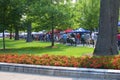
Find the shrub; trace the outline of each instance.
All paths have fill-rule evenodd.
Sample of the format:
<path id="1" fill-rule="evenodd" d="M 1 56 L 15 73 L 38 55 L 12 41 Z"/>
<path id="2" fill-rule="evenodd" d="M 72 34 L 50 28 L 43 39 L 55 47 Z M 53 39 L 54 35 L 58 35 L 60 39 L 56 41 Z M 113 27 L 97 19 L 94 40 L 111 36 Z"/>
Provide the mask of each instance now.
<path id="1" fill-rule="evenodd" d="M 75 57 L 71 56 L 73 57 L 62 56 L 54 55 L 46 55 L 48 54 L 40 56 L 30 55 L 22 54 L 24 55 L 12 54 L 0 54 L 0 62 L 14 63 L 25 64 L 30 64 L 41 65 L 52 66 L 56 66 L 71 67 L 75 67 L 90 68 L 94 68 L 109 69 L 120 69 L 120 55 L 114 56 L 89 56 Z"/>

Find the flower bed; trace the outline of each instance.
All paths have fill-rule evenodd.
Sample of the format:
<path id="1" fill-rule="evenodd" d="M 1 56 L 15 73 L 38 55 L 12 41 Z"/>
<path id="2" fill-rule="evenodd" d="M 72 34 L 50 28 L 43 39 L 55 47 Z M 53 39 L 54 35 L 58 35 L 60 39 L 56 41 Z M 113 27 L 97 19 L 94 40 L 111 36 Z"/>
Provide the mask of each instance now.
<path id="1" fill-rule="evenodd" d="M 90 56 L 76 57 L 72 57 L 74 56 L 70 57 L 65 56 L 51 55 L 46 55 L 48 54 L 40 56 L 31 55 L 27 55 L 23 54 L 24 55 L 12 54 L 0 54 L 0 62 L 12 63 L 25 64 L 31 64 L 40 65 L 55 66 L 71 67 L 90 68 L 94 68 L 109 69 L 120 69 L 120 55 L 114 56 L 101 56 L 103 57 L 97 56 Z"/>

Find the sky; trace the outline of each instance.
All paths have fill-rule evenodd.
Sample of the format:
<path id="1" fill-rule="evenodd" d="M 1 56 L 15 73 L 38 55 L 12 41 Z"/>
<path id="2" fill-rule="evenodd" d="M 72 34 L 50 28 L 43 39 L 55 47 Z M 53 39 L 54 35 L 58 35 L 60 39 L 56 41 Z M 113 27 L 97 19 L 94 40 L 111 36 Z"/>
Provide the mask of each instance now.
<path id="1" fill-rule="evenodd" d="M 74 4 L 76 0 L 73 0 L 73 2 Z"/>

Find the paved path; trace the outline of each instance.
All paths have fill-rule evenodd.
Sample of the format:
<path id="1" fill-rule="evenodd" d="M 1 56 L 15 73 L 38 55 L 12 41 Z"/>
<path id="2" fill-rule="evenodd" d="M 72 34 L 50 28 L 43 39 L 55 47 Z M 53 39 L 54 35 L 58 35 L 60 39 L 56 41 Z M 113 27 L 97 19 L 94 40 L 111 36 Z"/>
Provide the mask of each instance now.
<path id="1" fill-rule="evenodd" d="M 14 73 L 14 72 L 2 72 L 2 71 L 0 71 L 0 80 L 98 80 L 98 79 L 80 79 L 80 78 L 66 78 L 66 77 L 55 77 L 56 76 L 34 75 L 34 74 Z M 99 80 L 100 80 L 100 79 Z"/>

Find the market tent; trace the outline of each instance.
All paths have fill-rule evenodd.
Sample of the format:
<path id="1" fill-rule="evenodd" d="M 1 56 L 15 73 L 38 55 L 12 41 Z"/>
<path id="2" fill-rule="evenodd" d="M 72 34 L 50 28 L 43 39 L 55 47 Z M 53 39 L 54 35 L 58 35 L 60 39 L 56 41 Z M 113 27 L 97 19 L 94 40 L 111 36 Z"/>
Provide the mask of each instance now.
<path id="1" fill-rule="evenodd" d="M 72 29 L 68 29 L 63 32 L 68 33 L 73 32 L 73 30 Z"/>
<path id="2" fill-rule="evenodd" d="M 42 31 L 37 32 L 40 34 L 41 34 L 45 33 Z"/>
<path id="3" fill-rule="evenodd" d="M 120 26 L 120 22 L 118 22 L 118 26 Z"/>
<path id="4" fill-rule="evenodd" d="M 31 34 L 35 35 L 39 33 L 37 32 L 32 32 Z"/>
<path id="5" fill-rule="evenodd" d="M 86 30 L 82 28 L 78 28 L 78 29 L 73 31 L 73 32 L 78 33 L 90 33 L 90 31 L 88 30 Z"/>

